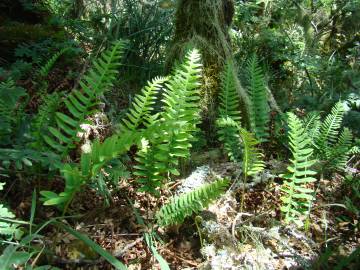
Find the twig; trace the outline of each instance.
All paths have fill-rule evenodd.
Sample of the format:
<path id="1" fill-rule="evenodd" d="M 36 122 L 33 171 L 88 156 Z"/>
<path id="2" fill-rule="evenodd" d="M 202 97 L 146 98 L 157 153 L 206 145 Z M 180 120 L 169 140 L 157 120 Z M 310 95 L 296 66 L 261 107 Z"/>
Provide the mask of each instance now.
<path id="1" fill-rule="evenodd" d="M 127 251 L 138 244 L 140 242 L 142 242 L 144 237 L 139 237 L 141 238 L 138 238 L 134 241 L 125 246 L 121 251 L 118 251 L 112 254 L 116 257 L 120 257 Z"/>
<path id="2" fill-rule="evenodd" d="M 168 250 L 163 250 L 165 251 L 172 256 L 173 256 L 178 259 L 183 261 L 192 266 L 197 267 L 198 265 L 198 264 L 191 261 L 187 259 L 181 257 L 175 254 L 175 253 Z"/>

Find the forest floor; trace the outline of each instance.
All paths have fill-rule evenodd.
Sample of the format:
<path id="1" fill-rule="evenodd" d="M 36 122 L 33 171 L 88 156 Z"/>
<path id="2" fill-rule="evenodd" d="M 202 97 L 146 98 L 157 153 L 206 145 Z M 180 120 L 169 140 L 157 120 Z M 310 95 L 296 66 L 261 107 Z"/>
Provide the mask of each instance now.
<path id="1" fill-rule="evenodd" d="M 186 178 L 171 183 L 166 192 L 158 199 L 136 192 L 130 180 L 122 181 L 109 206 L 104 206 L 104 200 L 90 188 L 78 196 L 72 205 L 74 215 L 80 214 L 71 225 L 77 230 L 85 234 L 125 263 L 129 269 L 160 269 L 144 239 L 144 232 L 155 233 L 158 251 L 166 260 L 172 269 L 320 269 L 325 259 L 330 266 L 336 259 L 330 251 L 318 257 L 327 247 L 338 247 L 334 252 L 341 255 L 349 255 L 360 243 L 360 234 L 355 228 L 359 220 L 346 218 L 349 214 L 344 205 L 338 203 L 344 196 L 341 186 L 342 178 L 338 175 L 329 181 L 324 179 L 316 184 L 317 195 L 310 215 L 303 228 L 297 229 L 293 226 L 281 224 L 279 195 L 281 182 L 272 173 L 284 165 L 275 161 L 268 161 L 267 166 L 268 170 L 245 186 L 244 206 L 241 212 L 241 199 L 244 187 L 239 180 L 241 174 L 240 165 L 232 163 L 219 163 L 198 167 Z M 154 223 L 154 214 L 159 203 L 164 202 L 169 196 L 204 183 L 220 177 L 226 177 L 234 181 L 229 191 L 194 219 L 189 219 L 181 226 L 164 229 L 150 226 Z M 51 228 L 45 233 L 45 242 L 53 253 L 47 256 L 47 260 L 63 269 L 113 269 L 107 263 L 82 242 L 66 232 Z M 31 198 L 19 198 L 20 202 L 17 214 L 26 214 L 31 205 Z M 42 213 L 40 207 L 40 213 L 48 219 L 56 216 L 56 212 L 47 210 Z"/>

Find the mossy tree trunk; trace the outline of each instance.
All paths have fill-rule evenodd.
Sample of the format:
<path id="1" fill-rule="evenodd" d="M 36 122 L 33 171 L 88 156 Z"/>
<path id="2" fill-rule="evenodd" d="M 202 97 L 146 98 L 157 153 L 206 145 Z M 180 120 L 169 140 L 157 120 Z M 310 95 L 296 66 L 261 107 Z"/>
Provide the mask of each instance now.
<path id="1" fill-rule="evenodd" d="M 178 0 L 175 18 L 175 32 L 173 42 L 168 55 L 167 64 L 168 68 L 172 66 L 176 61 L 183 57 L 186 51 L 191 48 L 196 47 L 201 51 L 204 67 L 202 94 L 202 102 L 203 122 L 205 130 L 210 134 L 214 134 L 214 123 L 217 113 L 216 104 L 221 72 L 226 61 L 233 63 L 233 58 L 229 30 L 234 14 L 234 0 Z M 248 98 L 238 79 L 236 83 L 242 102 L 243 113 L 246 123 Z"/>

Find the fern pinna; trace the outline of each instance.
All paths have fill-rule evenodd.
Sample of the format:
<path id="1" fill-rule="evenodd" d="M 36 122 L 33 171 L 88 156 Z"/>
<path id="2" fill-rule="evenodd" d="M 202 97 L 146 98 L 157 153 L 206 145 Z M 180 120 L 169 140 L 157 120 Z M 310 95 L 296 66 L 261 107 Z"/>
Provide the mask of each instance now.
<path id="1" fill-rule="evenodd" d="M 135 175 L 139 176 L 138 182 L 141 186 L 139 190 L 153 193 L 159 195 L 157 188 L 161 186 L 167 175 L 178 175 L 179 173 L 177 169 L 179 158 L 187 158 L 190 154 L 191 143 L 194 139 L 192 132 L 196 131 L 196 126 L 200 121 L 198 101 L 199 103 L 199 89 L 201 74 L 200 56 L 197 50 L 193 50 L 187 54 L 184 63 L 177 68 L 172 76 L 166 81 L 164 90 L 162 97 L 162 111 L 156 116 L 149 114 L 150 110 L 146 109 L 145 115 L 140 109 L 129 111 L 128 120 L 124 121 L 128 129 L 134 128 L 142 120 L 147 127 L 147 129 L 136 157 L 138 164 L 134 167 L 136 168 Z M 155 91 L 149 96 L 146 89 L 141 98 L 137 99 L 136 103 L 145 103 L 155 95 Z M 153 82 L 159 86 L 153 87 L 149 85 L 150 89 L 155 89 L 159 88 L 164 79 L 160 79 Z"/>
<path id="2" fill-rule="evenodd" d="M 233 67 L 230 63 L 226 63 L 224 71 L 222 75 L 221 86 L 221 90 L 219 94 L 219 117 L 216 122 L 218 136 L 219 140 L 223 143 L 225 150 L 228 156 L 231 161 L 240 161 L 241 153 L 240 149 L 239 132 L 239 128 L 241 124 L 241 114 L 239 108 L 240 103 L 240 99 L 235 86 Z"/>
<path id="3" fill-rule="evenodd" d="M 247 70 L 249 82 L 249 94 L 251 102 L 250 111 L 250 120 L 251 128 L 260 142 L 264 142 L 268 140 L 269 134 L 268 127 L 269 129 L 269 122 L 270 118 L 269 114 L 270 110 L 268 103 L 267 93 L 266 88 L 265 81 L 262 69 L 259 65 L 258 60 L 255 53 L 248 62 Z"/>
<path id="4" fill-rule="evenodd" d="M 67 114 L 60 112 L 56 112 L 56 125 L 49 127 L 49 134 L 44 136 L 45 142 L 58 153 L 63 156 L 67 155 L 70 149 L 74 148 L 76 143 L 81 139 L 77 137 L 78 132 L 81 131 L 80 125 L 86 122 L 87 117 L 94 113 L 99 96 L 111 87 L 119 66 L 122 53 L 124 46 L 124 42 L 118 41 L 108 50 L 102 53 L 101 57 L 93 62 L 93 68 L 89 70 L 88 74 L 80 81 L 81 90 L 75 90 L 70 93 L 64 101 L 65 106 L 68 111 Z"/>
<path id="5" fill-rule="evenodd" d="M 281 198 L 282 202 L 281 210 L 284 216 L 284 220 L 288 223 L 293 222 L 300 226 L 302 223 L 302 219 L 308 214 L 311 204 L 314 199 L 314 190 L 308 187 L 308 185 L 317 180 L 312 176 L 316 175 L 316 172 L 310 169 L 316 161 L 312 159 L 313 151 L 311 142 L 306 131 L 305 130 L 301 120 L 297 116 L 292 113 L 288 113 L 288 124 L 290 129 L 289 134 L 289 144 L 292 155 L 292 159 L 290 159 L 291 165 L 288 166 L 289 173 L 283 176 L 285 180 L 281 188 L 283 194 Z"/>
<path id="6" fill-rule="evenodd" d="M 197 213 L 208 206 L 212 202 L 224 193 L 229 184 L 229 181 L 225 179 L 219 179 L 212 183 L 206 184 L 190 192 L 173 197 L 168 204 L 164 205 L 156 214 L 157 223 L 161 226 L 168 226 L 172 225 L 181 224 L 186 217 L 190 216 L 194 213 Z"/>

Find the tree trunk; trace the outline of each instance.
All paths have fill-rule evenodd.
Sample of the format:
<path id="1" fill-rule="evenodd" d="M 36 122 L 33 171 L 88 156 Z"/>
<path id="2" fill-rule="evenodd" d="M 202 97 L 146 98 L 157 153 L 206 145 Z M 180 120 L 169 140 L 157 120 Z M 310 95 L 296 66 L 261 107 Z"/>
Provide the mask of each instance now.
<path id="1" fill-rule="evenodd" d="M 198 48 L 202 55 L 202 59 L 204 67 L 203 80 L 203 85 L 201 91 L 201 106 L 203 114 L 203 122 L 205 130 L 213 137 L 214 131 L 214 121 L 217 115 L 216 105 L 221 73 L 225 62 L 233 63 L 233 58 L 229 32 L 229 28 L 232 22 L 234 11 L 234 0 L 179 0 L 175 16 L 175 32 L 173 42 L 168 55 L 167 62 L 168 70 L 175 62 L 183 57 L 189 48 Z M 247 111 L 248 97 L 237 78 L 236 84 L 242 101 L 243 114 L 247 116 Z"/>

